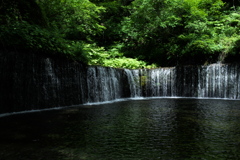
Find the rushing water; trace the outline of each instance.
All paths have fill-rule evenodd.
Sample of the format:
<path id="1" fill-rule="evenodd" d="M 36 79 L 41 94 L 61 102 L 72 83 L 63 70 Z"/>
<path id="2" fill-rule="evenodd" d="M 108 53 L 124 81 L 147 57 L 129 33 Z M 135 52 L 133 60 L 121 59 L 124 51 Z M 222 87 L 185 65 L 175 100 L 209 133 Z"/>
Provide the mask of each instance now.
<path id="1" fill-rule="evenodd" d="M 154 160 L 158 159 L 165 160 L 173 160 L 177 159 L 190 160 L 202 159 L 211 160 L 219 160 L 240 159 L 240 101 L 230 100 L 198 99 L 167 99 L 162 98 L 158 99 L 147 99 L 117 102 L 108 104 L 79 106 L 66 109 L 13 115 L 0 118 L 0 124 L 1 128 L 0 137 L 0 160 L 38 160 L 42 159 L 47 160 L 52 160 L 54 159 L 63 160 Z"/>
<path id="2" fill-rule="evenodd" d="M 210 98 L 240 99 L 240 64 L 224 64 L 218 63 L 205 66 L 179 66 L 166 68 L 146 69 L 131 70 L 129 69 L 120 69 L 96 66 L 87 66 L 78 62 L 70 61 L 60 57 L 47 57 L 43 55 L 35 54 L 6 53 L 0 51 L 0 114 L 30 110 L 35 110 L 74 105 L 79 105 L 89 103 L 102 102 L 125 98 L 150 97 L 187 97 Z"/>

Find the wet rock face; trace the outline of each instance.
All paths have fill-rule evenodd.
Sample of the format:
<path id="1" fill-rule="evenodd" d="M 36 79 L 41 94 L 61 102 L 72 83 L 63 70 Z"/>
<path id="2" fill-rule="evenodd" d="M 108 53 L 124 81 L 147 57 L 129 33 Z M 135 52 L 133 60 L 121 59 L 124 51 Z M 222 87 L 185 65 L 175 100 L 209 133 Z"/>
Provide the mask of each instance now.
<path id="1" fill-rule="evenodd" d="M 240 66 L 231 64 L 229 65 L 217 64 L 213 64 L 208 66 L 185 66 L 170 68 L 163 68 L 145 71 L 144 75 L 146 75 L 145 82 L 145 87 L 143 91 L 144 95 L 149 96 L 171 96 L 188 97 L 211 98 L 219 98 L 240 99 Z"/>
<path id="2" fill-rule="evenodd" d="M 63 59 L 54 58 L 50 58 L 33 54 L 5 53 L 0 53 L 0 78 L 1 89 L 0 94 L 1 99 L 0 100 L 0 112 L 9 112 L 27 110 L 47 108 L 52 107 L 65 106 L 84 103 L 86 86 L 86 66 L 79 63 L 70 62 Z"/>
<path id="3" fill-rule="evenodd" d="M 240 69 L 239 65 L 229 65 L 215 64 L 207 66 L 185 66 L 169 68 L 162 68 L 149 70 L 145 69 L 135 70 L 121 69 L 117 69 L 105 67 L 88 67 L 80 63 L 67 60 L 63 58 L 55 57 L 49 57 L 41 55 L 28 53 L 29 54 L 0 52 L 0 113 L 37 109 L 49 108 L 53 107 L 75 105 L 86 103 L 109 101 L 115 99 L 133 97 L 154 97 L 152 96 L 169 97 L 177 96 L 182 97 L 203 97 L 240 99 Z"/>

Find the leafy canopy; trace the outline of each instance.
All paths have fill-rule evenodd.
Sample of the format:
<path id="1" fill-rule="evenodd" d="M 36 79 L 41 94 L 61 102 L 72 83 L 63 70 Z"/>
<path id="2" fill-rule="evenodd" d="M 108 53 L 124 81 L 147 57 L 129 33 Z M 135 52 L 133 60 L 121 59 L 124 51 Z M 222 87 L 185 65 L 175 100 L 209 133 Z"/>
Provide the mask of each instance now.
<path id="1" fill-rule="evenodd" d="M 1 49 L 27 51 L 50 54 L 63 55 L 69 58 L 82 61 L 90 65 L 99 65 L 116 67 L 139 68 L 147 68 L 147 64 L 156 63 L 162 66 L 170 66 L 180 64 L 201 64 L 227 60 L 230 57 L 239 57 L 240 42 L 239 31 L 240 26 L 239 5 L 239 1 L 205 0 L 20 0 L 0 0 L 0 45 Z M 157 67 L 154 64 L 150 67 Z"/>
<path id="2" fill-rule="evenodd" d="M 223 57 L 218 60 L 223 61 L 226 54 L 233 53 L 233 49 L 235 45 L 239 40 L 238 35 L 239 31 L 238 28 L 238 16 L 239 14 L 232 11 L 228 14 L 223 12 L 224 3 L 220 0 L 135 0 L 129 8 L 131 15 L 122 22 L 122 29 L 126 36 L 125 36 L 127 44 L 126 51 L 132 56 L 150 60 L 150 61 L 156 62 L 156 58 L 159 63 L 163 63 L 163 59 L 167 59 L 174 64 L 179 63 L 191 63 L 195 64 L 195 60 L 200 62 L 216 59 L 216 57 Z M 147 50 L 151 54 L 146 54 Z M 199 57 L 203 57 L 201 60 L 199 61 Z M 172 65 L 168 63 L 163 65 Z"/>
<path id="3" fill-rule="evenodd" d="M 63 34 L 69 38 L 78 39 L 87 39 L 94 35 L 98 34 L 104 30 L 106 28 L 100 24 L 99 25 L 100 14 L 105 11 L 105 8 L 101 6 L 98 6 L 92 3 L 88 0 L 38 0 L 38 3 L 42 10 L 48 22 L 49 26 L 50 27 L 58 30 Z"/>

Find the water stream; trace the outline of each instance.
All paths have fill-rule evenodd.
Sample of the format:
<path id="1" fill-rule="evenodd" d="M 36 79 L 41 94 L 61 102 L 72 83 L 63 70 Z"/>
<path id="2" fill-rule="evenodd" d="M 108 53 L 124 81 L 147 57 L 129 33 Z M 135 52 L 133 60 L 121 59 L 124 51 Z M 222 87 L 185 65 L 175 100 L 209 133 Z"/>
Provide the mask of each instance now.
<path id="1" fill-rule="evenodd" d="M 223 160 L 228 159 L 240 159 L 240 100 L 240 65 L 234 64 L 214 64 L 206 66 L 179 66 L 170 68 L 144 69 L 135 70 L 121 69 L 93 66 L 86 66 L 80 63 L 68 61 L 66 59 L 45 57 L 34 54 L 17 54 L 13 53 L 5 54 L 0 53 L 0 124 L 1 128 L 0 137 L 0 159 L 13 160 L 17 159 L 22 160 L 39 159 L 50 160 L 54 159 L 65 160 L 75 159 L 82 160 L 129 160 L 182 159 L 186 160 L 205 159 Z"/>
<path id="2" fill-rule="evenodd" d="M 146 69 L 133 70 L 125 69 L 119 69 L 95 66 L 86 66 L 80 63 L 68 61 L 65 59 L 42 57 L 35 54 L 0 54 L 0 75 L 1 77 L 0 82 L 1 86 L 0 95 L 0 113 L 16 112 L 30 110 L 35 110 L 58 107 L 75 105 L 116 100 L 124 98 L 153 97 L 187 97 L 210 98 L 240 99 L 240 65 L 234 64 L 214 64 L 206 66 L 180 66 L 168 68 Z"/>

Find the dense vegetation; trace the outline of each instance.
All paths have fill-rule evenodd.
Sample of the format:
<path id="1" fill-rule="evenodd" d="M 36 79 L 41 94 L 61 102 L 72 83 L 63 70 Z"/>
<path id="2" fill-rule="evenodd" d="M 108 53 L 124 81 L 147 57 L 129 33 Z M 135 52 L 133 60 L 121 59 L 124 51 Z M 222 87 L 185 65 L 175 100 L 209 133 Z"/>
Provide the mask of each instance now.
<path id="1" fill-rule="evenodd" d="M 228 61 L 235 61 L 239 59 L 240 39 L 240 0 L 231 1 L 213 0 L 20 0 L 1 0 L 0 5 L 0 47 L 5 50 L 15 50 L 23 52 L 35 52 L 39 54 L 47 54 L 63 56 L 92 65 L 98 65 L 115 67 L 134 68 L 138 68 L 162 66 L 169 66 L 185 64 L 203 64 Z"/>

